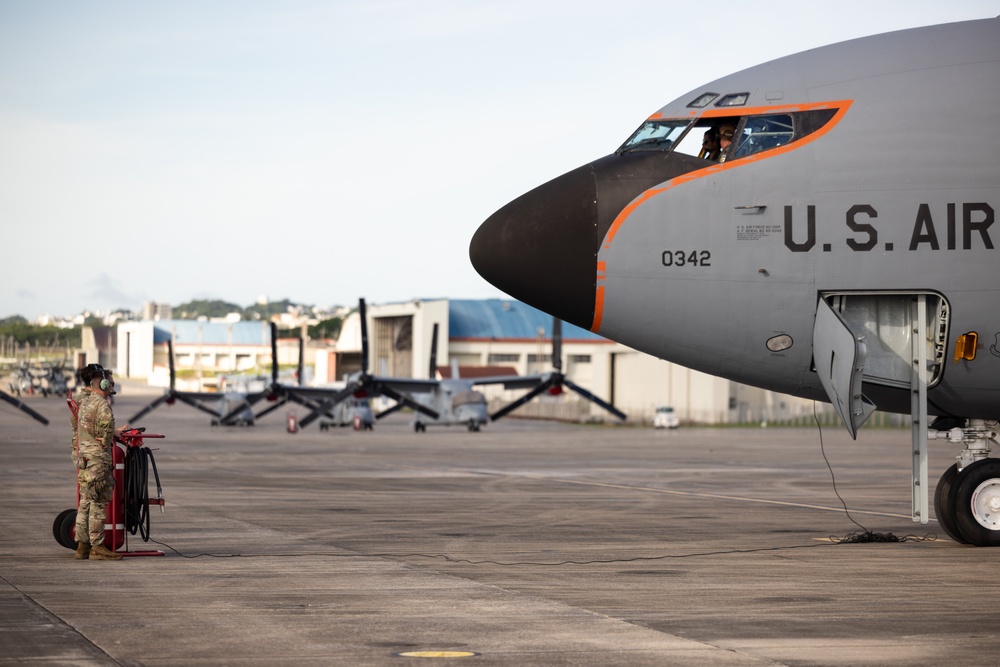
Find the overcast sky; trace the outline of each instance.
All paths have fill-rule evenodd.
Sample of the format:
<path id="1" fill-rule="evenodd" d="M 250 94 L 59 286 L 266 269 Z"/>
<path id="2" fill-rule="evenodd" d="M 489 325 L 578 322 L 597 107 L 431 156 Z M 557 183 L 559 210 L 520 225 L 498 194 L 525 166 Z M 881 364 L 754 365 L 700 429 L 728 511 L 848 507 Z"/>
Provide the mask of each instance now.
<path id="1" fill-rule="evenodd" d="M 478 276 L 468 260 L 468 244 L 478 225 L 501 206 L 531 188 L 615 149 L 650 113 L 701 84 L 767 60 L 842 40 L 910 27 L 996 16 L 996 0 L 916 0 L 879 2 L 847 0 L 832 4 L 650 1 L 308 0 L 170 1 L 0 0 L 0 316 L 70 315 L 89 310 L 134 309 L 151 300 L 175 305 L 192 299 L 219 298 L 247 306 L 261 296 L 318 305 L 354 304 L 360 295 L 375 303 L 430 297 L 485 298 L 504 296 Z"/>

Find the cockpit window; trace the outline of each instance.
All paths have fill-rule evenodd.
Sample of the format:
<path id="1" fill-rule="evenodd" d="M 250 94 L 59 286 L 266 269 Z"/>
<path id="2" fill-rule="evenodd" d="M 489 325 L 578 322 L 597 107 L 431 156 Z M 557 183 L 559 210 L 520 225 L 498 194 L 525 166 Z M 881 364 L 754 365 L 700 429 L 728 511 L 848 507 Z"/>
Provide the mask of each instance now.
<path id="1" fill-rule="evenodd" d="M 717 93 L 706 92 L 702 94 L 686 106 L 692 108 L 704 108 L 711 102 L 718 97 Z"/>
<path id="2" fill-rule="evenodd" d="M 740 120 L 740 116 L 728 118 L 699 119 L 694 125 L 674 146 L 673 151 L 715 162 L 720 161 L 722 147 L 719 140 L 720 128 L 727 126 L 734 131 Z"/>
<path id="3" fill-rule="evenodd" d="M 710 163 L 738 159 L 784 146 L 816 132 L 830 121 L 836 113 L 836 109 L 820 109 L 779 114 L 740 115 L 735 108 L 732 116 L 711 115 L 694 119 L 659 119 L 646 121 L 617 152 L 622 153 L 641 150 L 674 152 L 700 158 Z M 732 136 L 732 144 L 724 140 Z"/>
<path id="4" fill-rule="evenodd" d="M 749 92 L 742 92 L 744 93 L 729 94 L 725 95 L 717 102 L 715 106 L 720 107 L 743 106 L 747 104 L 749 97 Z"/>
<path id="5" fill-rule="evenodd" d="M 648 120 L 621 146 L 618 152 L 628 152 L 638 150 L 657 150 L 664 151 L 669 150 L 689 125 L 689 121 L 683 120 Z"/>
<path id="6" fill-rule="evenodd" d="M 468 405 L 485 404 L 486 400 L 484 396 L 480 391 L 470 390 L 457 393 L 452 400 L 452 407 L 457 408 L 463 405 Z"/>
<path id="7" fill-rule="evenodd" d="M 780 115 L 748 117 L 739 138 L 734 158 L 740 158 L 784 145 L 792 141 L 795 129 L 791 115 L 784 114 Z"/>

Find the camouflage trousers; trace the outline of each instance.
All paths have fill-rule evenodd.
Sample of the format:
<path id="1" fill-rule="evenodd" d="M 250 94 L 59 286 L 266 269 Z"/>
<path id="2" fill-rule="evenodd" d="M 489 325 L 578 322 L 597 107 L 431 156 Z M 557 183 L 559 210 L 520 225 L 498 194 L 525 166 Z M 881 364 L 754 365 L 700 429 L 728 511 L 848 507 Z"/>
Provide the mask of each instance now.
<path id="1" fill-rule="evenodd" d="M 76 536 L 78 542 L 101 546 L 104 542 L 106 517 L 106 508 L 112 497 L 114 487 L 113 464 L 110 456 L 88 456 L 85 467 L 77 469 L 77 477 L 79 485 L 80 497 L 76 520 Z"/>

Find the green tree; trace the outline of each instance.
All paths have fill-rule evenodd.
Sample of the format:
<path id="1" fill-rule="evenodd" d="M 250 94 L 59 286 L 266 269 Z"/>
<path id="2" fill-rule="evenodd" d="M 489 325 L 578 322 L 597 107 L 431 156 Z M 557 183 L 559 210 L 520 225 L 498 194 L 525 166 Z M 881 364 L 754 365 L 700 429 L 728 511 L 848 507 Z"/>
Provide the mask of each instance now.
<path id="1" fill-rule="evenodd" d="M 29 324 L 25 319 L 19 316 L 13 316 L 0 321 L 0 337 L 11 339 L 19 345 L 27 343 L 33 346 L 47 346 L 58 347 L 63 346 L 78 347 L 81 342 L 81 328 L 62 329 L 54 326 L 41 326 Z"/>
<path id="2" fill-rule="evenodd" d="M 308 328 L 309 337 L 322 339 L 329 338 L 335 338 L 339 337 L 340 332 L 343 322 L 342 318 L 338 317 L 334 317 L 322 321 Z"/>
<path id="3" fill-rule="evenodd" d="M 243 309 L 239 305 L 221 300 L 193 300 L 177 306 L 173 308 L 173 316 L 178 319 L 197 319 L 198 317 L 219 318 L 224 317 L 230 313 L 235 312 L 242 313 Z"/>
<path id="4" fill-rule="evenodd" d="M 279 301 L 272 301 L 265 304 L 254 304 L 247 307 L 243 312 L 244 319 L 251 320 L 269 320 L 272 316 L 282 314 L 287 312 L 291 309 L 299 308 L 308 309 L 312 307 L 293 302 L 287 298 Z"/>

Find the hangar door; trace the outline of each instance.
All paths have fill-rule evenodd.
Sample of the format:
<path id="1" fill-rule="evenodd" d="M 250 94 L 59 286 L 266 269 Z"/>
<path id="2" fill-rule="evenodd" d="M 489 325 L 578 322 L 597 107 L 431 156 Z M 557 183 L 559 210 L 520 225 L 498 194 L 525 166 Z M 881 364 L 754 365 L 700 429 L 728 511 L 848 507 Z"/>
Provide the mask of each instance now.
<path id="1" fill-rule="evenodd" d="M 413 340 L 412 315 L 376 318 L 373 322 L 374 331 L 370 372 L 374 374 L 394 377 L 407 378 L 413 377 Z"/>

